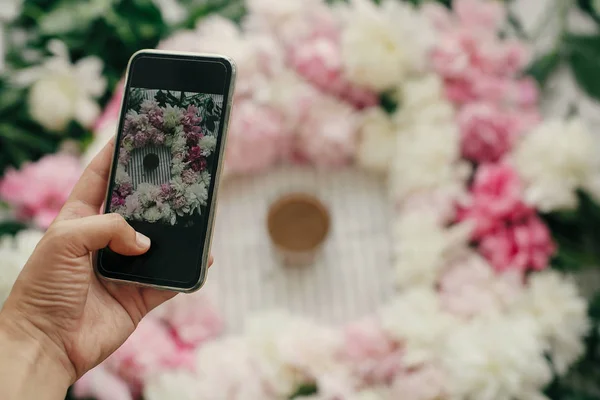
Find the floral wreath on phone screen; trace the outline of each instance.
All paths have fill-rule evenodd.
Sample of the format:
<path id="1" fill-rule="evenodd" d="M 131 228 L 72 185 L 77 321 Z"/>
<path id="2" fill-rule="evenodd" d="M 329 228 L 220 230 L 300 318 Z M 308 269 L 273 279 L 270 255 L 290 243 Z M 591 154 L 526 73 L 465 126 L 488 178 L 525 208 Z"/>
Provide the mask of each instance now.
<path id="1" fill-rule="evenodd" d="M 201 214 L 202 207 L 207 205 L 208 193 L 211 177 L 207 167 L 207 158 L 215 151 L 217 139 L 214 133 L 216 121 L 218 114 L 200 116 L 199 107 L 190 103 L 186 108 L 164 102 L 162 107 L 158 101 L 162 97 L 173 97 L 171 93 L 158 92 L 156 99 L 139 101 L 139 89 L 133 89 L 129 100 L 130 108 L 124 120 L 122 141 L 111 202 L 111 211 L 119 213 L 129 220 L 141 221 L 153 223 L 158 222 L 174 225 L 182 218 Z M 154 146 L 166 148 L 170 151 L 170 182 L 157 184 L 142 182 L 135 185 L 129 171 L 132 154 L 135 150 Z M 204 96 L 203 108 L 208 108 L 211 113 L 217 107 L 208 96 Z M 158 157 L 152 153 L 150 157 L 144 158 L 144 164 L 158 164 Z M 130 106 L 137 101 L 140 107 Z"/>

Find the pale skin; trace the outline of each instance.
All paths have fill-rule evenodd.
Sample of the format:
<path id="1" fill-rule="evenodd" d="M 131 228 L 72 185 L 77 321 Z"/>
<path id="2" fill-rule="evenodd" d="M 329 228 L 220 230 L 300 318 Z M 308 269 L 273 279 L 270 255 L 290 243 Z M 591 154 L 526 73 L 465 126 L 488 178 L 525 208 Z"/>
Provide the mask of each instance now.
<path id="1" fill-rule="evenodd" d="M 123 255 L 137 255 L 145 253 L 151 245 L 149 238 L 138 233 L 118 214 L 98 215 L 104 198 L 115 143 L 113 139 L 86 169 L 57 218 L 42 239 L 22 271 L 0 313 L 0 397 L 4 400 L 63 400 L 69 386 L 85 373 L 108 357 L 131 335 L 142 318 L 153 309 L 175 295 L 170 292 L 113 283 L 99 279 L 92 269 L 91 252 L 107 247 Z"/>

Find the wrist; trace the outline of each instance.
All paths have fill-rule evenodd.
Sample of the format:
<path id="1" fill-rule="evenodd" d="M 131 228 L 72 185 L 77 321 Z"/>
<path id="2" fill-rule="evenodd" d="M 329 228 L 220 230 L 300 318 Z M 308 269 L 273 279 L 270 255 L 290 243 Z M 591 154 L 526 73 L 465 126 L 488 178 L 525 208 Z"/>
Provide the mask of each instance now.
<path id="1" fill-rule="evenodd" d="M 54 342 L 35 327 L 4 311 L 0 313 L 0 353 L 2 357 L 0 361 L 0 389 L 2 399 L 63 399 L 69 386 L 74 381 L 74 374 L 63 362 L 64 357 Z"/>

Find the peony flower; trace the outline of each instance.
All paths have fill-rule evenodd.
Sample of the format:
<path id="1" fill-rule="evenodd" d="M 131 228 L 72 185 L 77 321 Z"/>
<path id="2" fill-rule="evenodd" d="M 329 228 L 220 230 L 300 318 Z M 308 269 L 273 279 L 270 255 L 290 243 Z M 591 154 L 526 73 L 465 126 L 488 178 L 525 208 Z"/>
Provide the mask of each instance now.
<path id="1" fill-rule="evenodd" d="M 523 309 L 531 319 L 540 325 L 542 335 L 549 345 L 548 351 L 555 371 L 560 377 L 566 374 L 570 366 L 580 358 L 585 352 L 584 339 L 588 333 L 591 326 L 588 317 L 586 300 L 579 294 L 579 290 L 574 280 L 555 271 L 548 270 L 543 272 L 532 274 L 529 279 L 528 286 L 524 299 Z"/>
<path id="2" fill-rule="evenodd" d="M 179 368 L 193 368 L 193 355 L 190 350 L 178 347 L 176 342 L 169 332 L 166 326 L 155 318 L 147 317 L 142 320 L 135 331 L 121 347 L 106 360 L 104 364 L 108 371 L 111 371 L 123 379 L 137 392 L 143 387 L 146 381 L 161 372 Z"/>
<path id="3" fill-rule="evenodd" d="M 173 129 L 180 124 L 183 117 L 183 112 L 180 108 L 172 106 L 168 104 L 167 105 L 163 112 L 163 125 L 165 129 Z"/>
<path id="4" fill-rule="evenodd" d="M 396 122 L 404 129 L 408 129 L 412 126 L 419 123 L 438 124 L 452 124 L 455 117 L 454 107 L 446 99 L 444 91 L 444 85 L 441 79 L 435 74 L 430 74 L 423 77 L 411 79 L 405 82 L 399 90 L 399 109 L 395 116 Z"/>
<path id="5" fill-rule="evenodd" d="M 344 77 L 339 41 L 337 35 L 332 37 L 328 36 L 321 36 L 311 37 L 296 44 L 290 49 L 288 57 L 291 65 L 298 74 L 324 92 L 349 103 L 358 108 L 362 108 L 376 105 L 379 100 L 377 94 L 360 86 L 354 85 Z"/>
<path id="6" fill-rule="evenodd" d="M 48 45 L 48 49 L 52 55 L 39 66 L 20 71 L 14 78 L 18 85 L 31 86 L 28 96 L 28 105 L 31 116 L 34 120 L 45 128 L 52 131 L 63 131 L 69 122 L 74 120 L 85 127 L 91 127 L 101 111 L 95 99 L 104 93 L 106 86 L 106 80 L 101 74 L 103 67 L 102 61 L 94 56 L 85 57 L 74 64 L 70 61 L 68 50 L 65 44 L 58 40 L 51 40 Z"/>
<path id="7" fill-rule="evenodd" d="M 331 8 L 322 0 L 307 0 L 303 1 L 291 0 L 283 0 L 276 3 L 269 0 L 248 0 L 246 4 L 250 12 L 244 23 L 247 32 L 252 33 L 267 34 L 277 38 L 286 48 L 294 45 L 308 38 L 323 35 L 328 36 L 338 32 L 337 22 Z"/>
<path id="8" fill-rule="evenodd" d="M 249 344 L 246 337 L 230 336 L 229 337 L 208 343 L 200 347 L 196 353 L 195 380 L 198 391 L 193 400 L 202 399 L 213 399 L 236 400 L 256 399 L 275 400 L 279 398 L 273 392 L 260 368 L 259 357 L 264 356 Z"/>
<path id="9" fill-rule="evenodd" d="M 440 38 L 437 42 L 431 58 L 434 69 L 445 79 L 447 97 L 455 103 L 462 104 L 483 100 L 498 104 L 505 104 L 515 106 L 532 106 L 531 97 L 515 95 L 515 91 L 519 84 L 516 77 L 530 62 L 530 51 L 520 42 L 506 40 L 499 38 L 499 26 L 504 20 L 505 11 L 503 6 L 476 0 L 461 0 L 453 8 L 456 13 L 453 17 L 437 6 L 427 6 L 425 12 L 440 32 Z"/>
<path id="10" fill-rule="evenodd" d="M 395 155 L 392 161 L 389 179 L 389 184 L 391 195 L 396 202 L 400 203 L 413 194 L 426 190 L 446 190 L 450 192 L 462 192 L 470 172 L 469 166 L 460 160 L 459 136 L 456 127 L 451 124 L 438 126 L 426 123 L 420 123 L 399 132 L 395 148 Z"/>
<path id="11" fill-rule="evenodd" d="M 318 166 L 338 166 L 348 164 L 356 153 L 359 117 L 353 108 L 331 97 L 314 93 L 309 108 L 298 129 L 295 141 L 295 147 L 301 159 L 307 160 Z"/>
<path id="12" fill-rule="evenodd" d="M 515 149 L 512 158 L 515 167 L 525 184 L 525 201 L 544 212 L 568 209 L 575 209 L 577 205 L 576 191 L 585 187 L 593 176 L 600 170 L 597 166 L 596 141 L 592 134 L 588 131 L 581 120 L 573 119 L 566 121 L 555 119 L 544 123 L 525 136 Z"/>
<path id="13" fill-rule="evenodd" d="M 440 299 L 432 288 L 421 287 L 409 289 L 403 292 L 382 309 L 380 316 L 381 323 L 384 331 L 387 335 L 397 341 L 403 343 L 403 363 L 408 368 L 415 367 L 430 362 L 435 359 L 443 347 L 444 339 L 451 330 L 455 328 L 458 322 L 452 315 L 443 311 L 441 306 Z"/>
<path id="14" fill-rule="evenodd" d="M 308 320 L 296 317 L 289 316 L 283 313 L 272 312 L 256 316 L 249 321 L 247 325 L 249 344 L 253 350 L 262 355 L 258 368 L 262 375 L 273 389 L 277 395 L 287 397 L 299 386 L 308 382 L 315 382 L 319 388 L 320 394 L 335 398 L 343 397 L 351 391 L 355 384 L 353 380 L 348 367 L 342 363 L 339 357 L 343 347 L 343 339 L 340 333 L 335 330 L 317 325 Z"/>
<path id="15" fill-rule="evenodd" d="M 89 371 L 76 382 L 73 387 L 73 395 L 78 398 L 93 398 L 99 400 L 133 400 L 133 397 L 126 382 L 114 374 L 109 372 L 102 364 Z"/>
<path id="16" fill-rule="evenodd" d="M 209 135 L 205 135 L 199 140 L 198 144 L 199 146 L 202 150 L 202 155 L 206 157 L 207 156 L 211 154 L 215 151 L 217 142 L 217 138 L 215 136 Z"/>
<path id="17" fill-rule="evenodd" d="M 159 45 L 159 49 L 193 52 L 215 52 L 226 54 L 234 60 L 237 66 L 236 89 L 236 97 L 244 97 L 251 96 L 264 85 L 278 72 L 283 68 L 284 64 L 283 50 L 271 35 L 260 32 L 247 33 L 243 35 L 235 23 L 221 16 L 211 16 L 201 20 L 195 31 L 182 31 L 167 39 Z"/>
<path id="18" fill-rule="evenodd" d="M 199 396 L 200 390 L 197 376 L 187 371 L 176 371 L 164 372 L 148 380 L 147 384 L 143 387 L 143 397 L 147 400 L 164 400 L 168 399 L 185 400 L 197 400 L 201 398 Z M 229 397 L 215 397 L 215 399 L 223 399 L 229 400 Z"/>
<path id="19" fill-rule="evenodd" d="M 153 311 L 153 316 L 160 318 L 170 326 L 178 340 L 190 347 L 196 347 L 202 344 L 206 341 L 216 337 L 223 329 L 224 322 L 212 303 L 206 295 L 202 294 L 193 294 L 195 295 L 178 296 Z"/>
<path id="20" fill-rule="evenodd" d="M 458 224 L 449 228 L 439 223 L 438 217 L 434 213 L 420 212 L 413 212 L 400 214 L 394 223 L 393 230 L 394 245 L 393 249 L 396 284 L 402 288 L 417 287 L 423 286 L 428 287 L 434 286 L 443 268 L 458 254 L 465 249 L 471 235 L 472 228 L 470 224 Z"/>
<path id="21" fill-rule="evenodd" d="M 533 210 L 524 204 L 523 197 L 523 186 L 515 170 L 507 162 L 498 164 L 482 164 L 477 169 L 471 187 L 471 196 L 459 213 L 459 220 L 472 220 L 475 224 L 475 229 L 472 237 L 477 240 L 502 225 L 507 221 L 514 221 L 532 214 Z"/>
<path id="22" fill-rule="evenodd" d="M 524 272 L 529 269 L 538 270 L 544 269 L 549 265 L 549 261 L 556 249 L 548 228 L 537 215 L 530 215 L 522 220 L 508 225 L 499 227 L 481 238 L 478 249 L 497 271 L 501 272 L 513 269 Z"/>
<path id="23" fill-rule="evenodd" d="M 19 232 L 14 236 L 4 236 L 0 237 L 0 260 L 2 260 L 0 267 L 0 308 L 8 296 L 21 270 L 28 260 L 43 235 L 40 231 L 31 229 L 29 230 L 23 230 Z"/>
<path id="24" fill-rule="evenodd" d="M 425 190 L 419 191 L 409 196 L 396 206 L 396 211 L 402 215 L 428 215 L 428 219 L 440 226 L 445 226 L 455 222 L 457 214 L 457 204 L 464 203 L 467 196 L 466 188 L 454 187 L 439 188 L 441 189 Z"/>
<path id="25" fill-rule="evenodd" d="M 122 81 L 115 86 L 113 95 L 103 110 L 101 114 L 97 119 L 94 124 L 93 129 L 94 133 L 97 134 L 105 129 L 106 125 L 118 124 L 118 120 L 120 115 L 121 109 L 121 104 L 123 99 L 124 89 L 124 82 Z"/>
<path id="26" fill-rule="evenodd" d="M 421 367 L 411 370 L 399 375 L 394 381 L 391 390 L 391 394 L 390 398 L 400 398 L 404 400 L 435 400 L 447 398 L 447 374 L 439 367 L 433 364 Z"/>
<path id="27" fill-rule="evenodd" d="M 231 173 L 249 173 L 263 170 L 280 161 L 289 148 L 290 134 L 284 129 L 282 117 L 273 109 L 261 106 L 249 101 L 242 101 L 237 103 L 232 112 L 226 148 L 225 166 Z"/>
<path id="28" fill-rule="evenodd" d="M 39 227 L 44 229 L 48 227 L 57 215 L 69 196 L 71 191 L 80 177 L 82 170 L 78 159 L 72 155 L 62 154 L 55 154 L 46 156 L 35 162 L 23 165 L 20 170 L 8 169 L 0 183 L 0 199 L 15 208 L 17 218 L 23 221 L 31 221 Z"/>
<path id="29" fill-rule="evenodd" d="M 427 20 L 408 4 L 389 0 L 383 1 L 380 7 L 369 0 L 354 0 L 342 10 L 343 26 L 341 34 L 342 60 L 347 77 L 355 84 L 380 92 L 392 89 L 405 80 L 410 73 L 424 70 L 428 53 L 435 40 L 434 32 Z"/>
<path id="30" fill-rule="evenodd" d="M 468 318 L 481 315 L 508 310 L 519 298 L 524 289 L 523 281 L 521 274 L 515 271 L 509 271 L 498 275 L 486 260 L 476 253 L 468 251 L 448 266 L 441 277 L 439 284 L 440 298 L 444 309 L 456 315 Z"/>
<path id="31" fill-rule="evenodd" d="M 367 169 L 376 172 L 383 173 L 387 173 L 392 159 L 394 155 L 394 150 L 396 139 L 396 129 L 392 121 L 386 113 L 380 108 L 373 107 L 365 111 L 361 116 L 361 121 L 359 133 L 359 144 L 356 156 L 358 164 Z"/>
<path id="32" fill-rule="evenodd" d="M 506 8 L 499 3 L 477 0 L 455 0 L 453 6 L 453 10 L 459 22 L 463 27 L 481 32 L 497 32 L 501 27 L 506 18 Z"/>
<path id="33" fill-rule="evenodd" d="M 442 366 L 445 372 L 449 390 L 448 398 L 489 400 L 496 399 L 544 399 L 541 392 L 552 379 L 552 373 L 544 354 L 544 345 L 538 326 L 532 319 L 517 315 L 504 316 L 493 314 L 486 317 L 477 318 L 446 333 L 444 350 L 440 352 Z"/>
<path id="34" fill-rule="evenodd" d="M 522 132 L 531 126 L 535 120 L 527 114 L 508 113 L 491 104 L 483 103 L 472 103 L 464 106 L 459 112 L 457 119 L 460 128 L 462 153 L 464 157 L 476 162 L 496 162 L 511 150 Z"/>
<path id="35" fill-rule="evenodd" d="M 378 321 L 374 319 L 370 319 L 349 325 L 345 330 L 345 342 L 343 356 L 344 361 L 350 364 L 354 371 L 365 385 L 371 386 L 375 384 L 390 384 L 402 368 L 401 360 L 402 352 L 399 344 L 389 339 L 382 330 Z"/>

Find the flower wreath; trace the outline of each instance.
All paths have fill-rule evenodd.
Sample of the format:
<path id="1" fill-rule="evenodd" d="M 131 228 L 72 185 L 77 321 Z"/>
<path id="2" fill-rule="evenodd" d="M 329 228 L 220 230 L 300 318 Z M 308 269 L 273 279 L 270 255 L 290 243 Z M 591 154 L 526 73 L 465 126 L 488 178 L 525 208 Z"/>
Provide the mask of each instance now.
<path id="1" fill-rule="evenodd" d="M 141 105 L 139 112 L 131 109 L 126 115 L 123 128 L 122 146 L 120 150 L 111 205 L 113 211 L 120 213 L 128 219 L 153 223 L 159 221 L 173 225 L 177 222 L 178 217 L 191 216 L 196 212 L 201 214 L 201 207 L 206 206 L 211 176 L 207 169 L 207 158 L 216 148 L 216 137 L 211 134 L 205 134 L 201 126 L 197 107 L 189 105 L 186 110 L 175 106 L 160 107 L 155 100 L 145 100 Z M 132 150 L 147 146 L 167 146 L 171 151 L 170 182 L 159 185 L 153 185 L 149 183 L 140 183 L 135 190 L 130 176 L 127 172 Z"/>
<path id="2" fill-rule="evenodd" d="M 593 137 L 578 120 L 540 122 L 536 84 L 522 73 L 528 61 L 525 45 L 499 34 L 506 21 L 506 11 L 499 1 L 454 0 L 452 10 L 430 3 L 417 8 L 398 1 L 353 0 L 333 7 L 320 0 L 278 0 L 247 0 L 248 15 L 242 29 L 219 16 L 202 21 L 196 30 L 180 32 L 160 45 L 164 49 L 226 53 L 237 61 L 239 73 L 226 153 L 226 168 L 230 173 L 249 174 L 271 168 L 284 159 L 329 167 L 355 164 L 386 177 L 395 209 L 392 224 L 397 295 L 374 314 L 342 329 L 279 313 L 251 317 L 242 334 L 222 337 L 222 320 L 204 296 L 180 296 L 145 319 L 138 330 L 106 363 L 77 384 L 83 394 L 95 394 L 92 383 L 114 381 L 149 400 L 176 399 L 243 399 L 384 400 L 402 398 L 418 400 L 463 399 L 545 399 L 544 390 L 555 377 L 563 377 L 584 351 L 584 339 L 590 329 L 586 303 L 571 278 L 551 268 L 557 247 L 543 215 L 547 212 L 577 207 L 579 193 L 586 193 L 587 199 L 600 199 L 600 167 L 595 160 Z"/>

